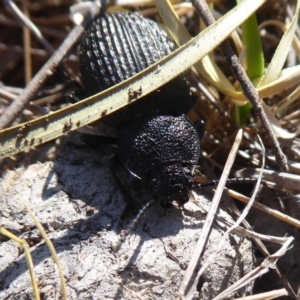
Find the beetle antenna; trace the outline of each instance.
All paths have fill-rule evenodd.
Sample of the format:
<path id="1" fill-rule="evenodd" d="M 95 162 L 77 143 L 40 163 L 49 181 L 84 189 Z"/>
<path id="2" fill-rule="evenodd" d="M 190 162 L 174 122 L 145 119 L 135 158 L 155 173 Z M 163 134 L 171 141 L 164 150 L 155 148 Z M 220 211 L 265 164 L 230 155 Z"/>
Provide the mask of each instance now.
<path id="1" fill-rule="evenodd" d="M 137 215 L 130 224 L 127 229 L 122 230 L 120 234 L 119 240 L 113 248 L 116 253 L 120 248 L 122 244 L 125 240 L 128 235 L 135 229 L 141 220 L 143 215 L 146 213 L 153 204 L 156 201 L 153 199 L 149 201 L 139 210 L 139 211 Z"/>
<path id="2" fill-rule="evenodd" d="M 254 184 L 257 182 L 257 178 L 228 178 L 226 182 L 226 184 L 232 185 L 235 184 Z M 202 183 L 196 180 L 194 182 L 192 187 L 193 191 L 195 189 L 204 188 L 202 187 L 216 186 L 219 182 L 220 181 L 218 178 L 217 180 L 213 180 L 211 181 Z"/>

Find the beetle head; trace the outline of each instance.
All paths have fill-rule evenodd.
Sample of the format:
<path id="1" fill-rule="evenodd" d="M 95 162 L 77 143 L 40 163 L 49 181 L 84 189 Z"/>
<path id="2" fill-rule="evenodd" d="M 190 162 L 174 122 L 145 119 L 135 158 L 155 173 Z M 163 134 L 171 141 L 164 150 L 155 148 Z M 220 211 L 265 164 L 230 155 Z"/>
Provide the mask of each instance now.
<path id="1" fill-rule="evenodd" d="M 192 187 L 194 180 L 191 173 L 192 166 L 181 162 L 175 161 L 174 162 L 170 161 L 159 165 L 154 168 L 148 172 L 147 177 L 148 188 L 158 200 L 159 198 L 163 207 L 168 207 L 171 201 L 177 201 L 181 206 L 188 201 L 188 192 Z"/>

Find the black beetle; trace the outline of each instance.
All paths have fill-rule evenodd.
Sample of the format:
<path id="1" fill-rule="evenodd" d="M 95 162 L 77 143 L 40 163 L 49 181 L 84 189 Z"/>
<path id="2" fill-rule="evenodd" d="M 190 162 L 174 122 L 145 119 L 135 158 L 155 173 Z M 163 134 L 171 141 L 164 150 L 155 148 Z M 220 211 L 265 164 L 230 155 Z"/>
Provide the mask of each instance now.
<path id="1" fill-rule="evenodd" d="M 164 206 L 174 200 L 182 204 L 188 201 L 188 190 L 195 187 L 193 178 L 191 173 L 200 158 L 200 142 L 204 129 L 203 123 L 199 122 L 196 127 L 183 115 L 193 107 L 194 101 L 190 94 L 188 83 L 184 75 L 176 78 L 152 94 L 108 116 L 104 120 L 114 126 L 122 127 L 122 131 L 118 139 L 118 157 L 129 172 L 138 178 L 146 181 L 148 188 L 157 199 L 161 199 Z M 120 13 L 104 13 L 95 19 L 87 30 L 81 41 L 80 62 L 83 83 L 87 94 L 94 94 L 110 87 L 136 74 L 165 56 L 176 48 L 165 31 L 154 22 L 144 18 L 135 13 Z"/>
<path id="2" fill-rule="evenodd" d="M 120 241 L 121 243 L 139 221 L 142 215 L 155 201 L 159 201 L 163 207 L 172 206 L 171 201 L 176 200 L 180 206 L 187 202 L 189 190 L 215 185 L 219 180 L 215 180 L 202 184 L 193 177 L 193 171 L 200 161 L 200 141 L 204 132 L 204 126 L 202 120 L 193 125 L 184 115 L 192 108 L 194 101 L 190 94 L 189 85 L 184 74 L 166 84 L 157 91 L 105 117 L 104 121 L 123 130 L 117 140 L 117 151 L 119 160 L 133 176 L 139 179 L 143 179 L 154 198 L 143 206 L 129 228 L 121 232 Z M 170 39 L 165 31 L 154 22 L 144 18 L 134 13 L 120 13 L 104 13 L 94 20 L 81 40 L 80 61 L 82 78 L 86 94 L 92 95 L 110 87 L 136 74 L 165 56 L 175 49 L 175 45 Z M 114 171 L 113 173 L 115 178 L 125 199 L 129 202 L 126 211 L 132 209 L 132 201 Z M 253 183 L 252 179 L 230 178 L 226 183 L 238 183 L 242 182 Z M 128 91 L 138 97 L 142 91 L 142 87 L 137 91 Z M 120 244 L 115 247 L 116 251 Z"/>

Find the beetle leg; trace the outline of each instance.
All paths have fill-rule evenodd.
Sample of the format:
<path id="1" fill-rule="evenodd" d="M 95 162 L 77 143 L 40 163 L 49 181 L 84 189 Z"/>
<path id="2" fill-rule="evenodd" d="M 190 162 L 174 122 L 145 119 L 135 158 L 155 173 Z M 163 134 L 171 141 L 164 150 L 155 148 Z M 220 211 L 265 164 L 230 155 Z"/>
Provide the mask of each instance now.
<path id="1" fill-rule="evenodd" d="M 138 206 L 137 208 L 137 204 L 129 190 L 126 188 L 120 179 L 117 173 L 117 167 L 118 165 L 123 166 L 117 157 L 113 157 L 111 160 L 111 171 L 116 184 L 118 189 L 120 192 L 123 198 L 127 204 L 123 212 L 122 213 L 120 220 L 119 227 L 122 227 L 123 220 L 129 215 L 135 214 L 138 212 L 139 208 Z"/>
<path id="2" fill-rule="evenodd" d="M 199 138 L 199 140 L 201 140 L 205 131 L 205 122 L 202 120 L 197 121 L 194 125 L 194 126 L 198 134 Z"/>
<path id="3" fill-rule="evenodd" d="M 92 147 L 99 147 L 97 146 L 102 145 L 113 144 L 111 145 L 117 144 L 117 137 L 107 136 L 92 135 L 90 134 L 82 133 L 80 137 L 81 141 L 82 141 L 86 144 Z"/>
<path id="4" fill-rule="evenodd" d="M 125 241 L 126 237 L 135 229 L 141 220 L 144 214 L 148 211 L 150 207 L 154 204 L 155 200 L 152 199 L 143 206 L 139 211 L 137 215 L 130 224 L 127 228 L 121 231 L 119 240 L 116 245 L 113 246 L 113 249 L 116 253 L 120 248 L 121 244 Z"/>

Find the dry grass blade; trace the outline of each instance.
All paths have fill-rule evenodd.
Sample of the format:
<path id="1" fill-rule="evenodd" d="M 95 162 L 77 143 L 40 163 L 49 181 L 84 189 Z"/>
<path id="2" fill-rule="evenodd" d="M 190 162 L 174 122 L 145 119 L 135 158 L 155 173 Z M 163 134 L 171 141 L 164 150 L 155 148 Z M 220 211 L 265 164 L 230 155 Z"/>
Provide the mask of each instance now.
<path id="1" fill-rule="evenodd" d="M 55 249 L 51 241 L 47 235 L 43 227 L 30 208 L 28 204 L 24 201 L 21 201 L 28 212 L 31 218 L 35 224 L 48 247 L 54 261 L 58 269 L 58 270 L 60 277 L 61 289 L 62 295 L 62 299 L 66 300 L 67 298 L 66 286 L 64 277 L 60 263 Z"/>
<path id="2" fill-rule="evenodd" d="M 37 282 L 34 270 L 34 266 L 30 252 L 27 242 L 19 238 L 4 228 L 2 227 L 0 227 L 0 233 L 15 241 L 16 242 L 23 248 L 25 255 L 28 267 L 30 277 L 34 295 L 36 300 L 39 300 L 40 298 L 40 294 L 38 289 Z"/>

